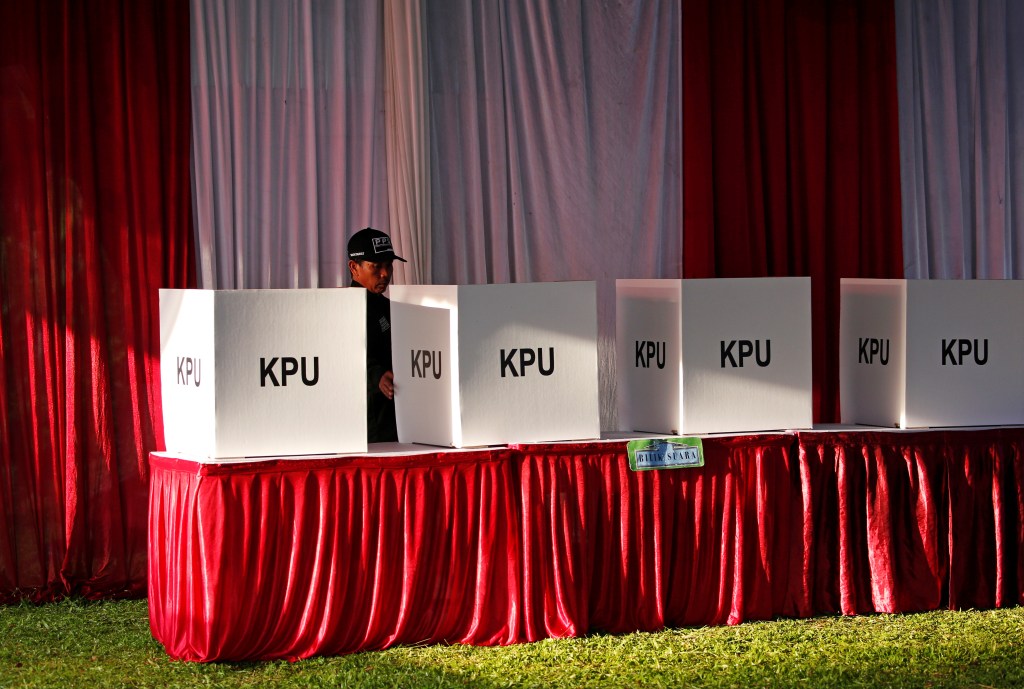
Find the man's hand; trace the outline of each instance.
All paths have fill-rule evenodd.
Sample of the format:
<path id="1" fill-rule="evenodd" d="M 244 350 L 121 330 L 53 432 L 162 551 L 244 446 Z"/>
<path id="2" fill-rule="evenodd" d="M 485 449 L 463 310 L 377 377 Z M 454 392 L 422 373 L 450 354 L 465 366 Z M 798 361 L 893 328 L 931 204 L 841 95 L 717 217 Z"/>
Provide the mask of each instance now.
<path id="1" fill-rule="evenodd" d="M 387 371 L 382 376 L 379 383 L 379 388 L 384 395 L 389 399 L 394 399 L 394 375 L 392 371 Z"/>

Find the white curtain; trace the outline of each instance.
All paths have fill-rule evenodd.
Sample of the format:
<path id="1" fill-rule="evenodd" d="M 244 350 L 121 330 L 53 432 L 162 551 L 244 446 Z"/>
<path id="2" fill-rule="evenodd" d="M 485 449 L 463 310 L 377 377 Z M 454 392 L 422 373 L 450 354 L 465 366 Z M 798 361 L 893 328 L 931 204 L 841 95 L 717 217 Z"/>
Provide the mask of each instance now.
<path id="1" fill-rule="evenodd" d="M 905 273 L 908 278 L 1024 278 L 1024 41 L 1024 3 L 1017 0 L 896 0 L 896 16 Z"/>
<path id="2" fill-rule="evenodd" d="M 400 253 L 409 263 L 396 262 L 395 282 L 401 284 L 432 284 L 431 259 L 430 175 L 427 84 L 427 71 L 425 61 L 424 13 L 421 3 L 413 0 L 384 0 L 384 40 L 387 71 L 386 88 L 387 155 L 390 219 L 387 229 Z"/>
<path id="3" fill-rule="evenodd" d="M 350 232 L 368 224 L 391 233 L 398 253 L 411 261 L 396 272 L 397 283 L 481 283 L 574 280 L 598 281 L 602 427 L 614 429 L 614 278 L 682 276 L 682 81 L 681 6 L 678 0 L 572 0 L 541 2 L 455 0 L 358 2 L 293 0 L 192 0 L 195 217 L 201 286 L 222 288 L 328 286 L 347 283 L 343 248 Z"/>
<path id="4" fill-rule="evenodd" d="M 368 225 L 387 230 L 389 222 L 384 109 L 383 22 L 379 3 L 295 0 L 191 0 L 193 128 L 193 191 L 199 286 L 206 288 L 306 287 L 348 285 L 346 242 L 352 231 Z"/>
<path id="5" fill-rule="evenodd" d="M 681 4 L 675 0 L 620 2 L 477 2 L 433 0 L 427 4 L 428 63 L 431 88 L 431 137 L 433 184 L 433 265 L 435 281 L 449 283 L 486 283 L 596 279 L 598 283 L 602 428 L 615 428 L 614 279 L 632 277 L 682 277 L 682 83 Z"/>

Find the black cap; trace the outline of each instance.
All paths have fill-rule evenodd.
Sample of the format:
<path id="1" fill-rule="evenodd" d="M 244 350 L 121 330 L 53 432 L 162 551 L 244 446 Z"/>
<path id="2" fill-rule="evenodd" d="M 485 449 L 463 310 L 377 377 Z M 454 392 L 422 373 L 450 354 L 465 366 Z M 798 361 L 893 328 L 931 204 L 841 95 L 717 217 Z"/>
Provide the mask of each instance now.
<path id="1" fill-rule="evenodd" d="M 397 256 L 394 252 L 389 235 L 373 228 L 368 227 L 356 232 L 348 241 L 348 255 L 350 260 L 378 262 L 383 262 L 396 260 L 406 262 L 404 258 Z"/>

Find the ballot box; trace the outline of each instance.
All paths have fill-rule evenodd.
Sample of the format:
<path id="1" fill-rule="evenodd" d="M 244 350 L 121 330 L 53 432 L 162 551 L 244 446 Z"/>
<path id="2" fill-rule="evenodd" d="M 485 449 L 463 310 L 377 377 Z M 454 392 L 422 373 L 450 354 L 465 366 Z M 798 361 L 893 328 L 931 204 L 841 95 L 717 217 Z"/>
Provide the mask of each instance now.
<path id="1" fill-rule="evenodd" d="M 367 451 L 365 326 L 366 292 L 362 288 L 276 290 L 160 290 L 160 367 L 165 443 L 167 451 L 202 459 Z"/>
<path id="2" fill-rule="evenodd" d="M 630 431 L 696 434 L 806 428 L 812 426 L 811 287 L 809 277 L 784 278 L 718 279 L 621 279 L 616 281 L 617 375 L 620 429 Z"/>
<path id="3" fill-rule="evenodd" d="M 597 357 L 596 290 L 594 282 L 565 282 L 481 285 L 392 286 L 392 348 L 396 391 L 395 395 L 399 441 L 458 447 L 598 438 L 600 434 Z"/>
<path id="4" fill-rule="evenodd" d="M 1024 424 L 1024 281 L 987 280 L 842 279 L 840 301 L 840 401 L 842 422 L 904 428 Z"/>

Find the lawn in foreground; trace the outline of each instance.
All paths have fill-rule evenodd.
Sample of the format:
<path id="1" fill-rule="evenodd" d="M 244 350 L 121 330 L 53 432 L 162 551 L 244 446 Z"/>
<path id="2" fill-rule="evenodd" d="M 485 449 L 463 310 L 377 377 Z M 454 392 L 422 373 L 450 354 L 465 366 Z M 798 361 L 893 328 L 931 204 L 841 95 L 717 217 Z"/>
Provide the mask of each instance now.
<path id="1" fill-rule="evenodd" d="M 202 686 L 229 687 L 277 686 L 282 687 L 462 687 L 699 686 L 722 687 L 798 686 L 815 687 L 1024 687 L 1024 607 L 992 611 L 942 611 L 910 615 L 880 615 L 850 618 L 834 617 L 752 623 L 731 627 L 691 628 L 614 636 L 597 634 L 581 639 L 553 640 L 501 648 L 457 647 L 405 647 L 339 657 L 290 662 L 197 664 L 171 661 L 149 633 L 146 601 L 87 602 L 72 600 L 44 606 L 0 606 L 0 687 L 151 687 L 163 689 Z"/>

